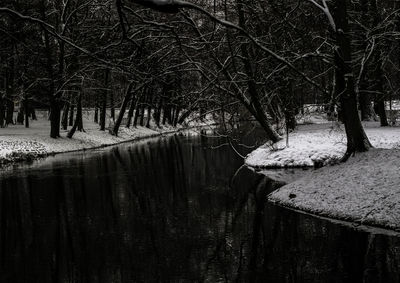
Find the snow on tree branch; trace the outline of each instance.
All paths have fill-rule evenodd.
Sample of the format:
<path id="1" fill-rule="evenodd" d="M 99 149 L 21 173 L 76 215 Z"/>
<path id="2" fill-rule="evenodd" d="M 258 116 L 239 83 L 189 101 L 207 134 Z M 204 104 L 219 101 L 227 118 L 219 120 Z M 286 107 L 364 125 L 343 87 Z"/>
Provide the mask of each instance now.
<path id="1" fill-rule="evenodd" d="M 315 0 L 308 0 L 312 3 L 317 7 L 324 12 L 327 17 L 330 24 L 334 31 L 336 31 L 336 25 L 333 17 L 327 4 L 327 2 L 326 0 L 322 0 L 322 5 L 320 4 Z"/>
<path id="2" fill-rule="evenodd" d="M 259 48 L 298 74 L 309 83 L 315 86 L 319 89 L 321 89 L 321 86 L 308 76 L 293 65 L 293 64 L 264 45 L 256 38 L 244 29 L 237 25 L 229 21 L 221 19 L 217 17 L 203 8 L 195 4 L 189 2 L 178 0 L 131 0 L 131 2 L 138 4 L 163 12 L 177 12 L 179 8 L 186 8 L 199 11 L 204 14 L 217 23 L 225 27 L 234 29 L 238 31 L 248 38 Z M 326 91 L 322 89 L 322 91 Z"/>

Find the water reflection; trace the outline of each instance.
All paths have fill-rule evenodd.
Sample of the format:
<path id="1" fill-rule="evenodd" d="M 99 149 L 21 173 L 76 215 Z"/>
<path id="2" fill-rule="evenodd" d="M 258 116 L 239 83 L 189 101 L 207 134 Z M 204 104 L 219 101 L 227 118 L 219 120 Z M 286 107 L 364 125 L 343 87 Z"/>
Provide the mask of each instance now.
<path id="1" fill-rule="evenodd" d="M 343 226 L 269 205 L 265 201 L 266 195 L 278 185 L 262 175 L 258 175 L 242 166 L 243 161 L 228 147 L 217 147 L 221 140 L 202 137 L 173 136 L 133 146 L 125 145 L 108 150 L 50 158 L 40 164 L 0 179 L 0 282 L 266 282 L 399 282 L 400 240 L 395 236 L 362 232 Z"/>

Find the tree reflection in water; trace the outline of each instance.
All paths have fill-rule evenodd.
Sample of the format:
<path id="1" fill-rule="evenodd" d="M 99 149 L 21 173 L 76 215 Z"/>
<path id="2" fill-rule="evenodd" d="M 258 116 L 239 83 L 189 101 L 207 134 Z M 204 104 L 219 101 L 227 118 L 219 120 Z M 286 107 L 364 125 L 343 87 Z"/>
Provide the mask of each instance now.
<path id="1" fill-rule="evenodd" d="M 0 282 L 277 282 L 399 282 L 400 241 L 398 236 L 361 232 L 348 227 L 273 206 L 265 202 L 267 194 L 280 185 L 242 166 L 243 162 L 229 147 L 210 148 L 222 141 L 203 137 L 174 136 L 132 145 L 124 145 L 101 151 L 56 156 L 32 166 L 1 177 L 0 202 Z"/>

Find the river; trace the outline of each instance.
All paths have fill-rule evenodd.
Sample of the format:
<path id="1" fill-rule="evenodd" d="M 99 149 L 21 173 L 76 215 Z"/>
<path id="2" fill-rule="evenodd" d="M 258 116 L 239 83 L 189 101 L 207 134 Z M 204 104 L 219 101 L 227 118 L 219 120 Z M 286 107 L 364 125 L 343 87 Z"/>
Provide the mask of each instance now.
<path id="1" fill-rule="evenodd" d="M 242 166 L 244 161 L 228 146 L 224 146 L 224 139 L 187 134 L 142 141 L 134 144 L 124 144 L 110 148 L 58 155 L 15 168 L 0 174 L 0 282 L 106 282 L 368 282 L 400 282 L 400 236 L 388 231 L 358 227 L 307 215 L 275 206 L 266 202 L 266 195 L 281 185 Z"/>

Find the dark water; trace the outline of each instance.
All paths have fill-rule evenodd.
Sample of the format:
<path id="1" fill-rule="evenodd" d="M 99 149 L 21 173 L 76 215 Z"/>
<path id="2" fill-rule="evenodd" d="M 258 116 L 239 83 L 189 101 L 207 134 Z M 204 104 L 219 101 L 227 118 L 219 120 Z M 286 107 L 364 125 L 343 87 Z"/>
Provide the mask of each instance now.
<path id="1" fill-rule="evenodd" d="M 57 156 L 4 174 L 0 178 L 0 282 L 248 282 L 400 282 L 400 238 L 389 233 L 362 231 L 343 225 L 269 205 L 265 201 L 265 196 L 279 185 L 242 167 L 243 161 L 228 147 L 210 148 L 221 144 L 221 140 L 201 137 L 175 136 L 98 151 Z"/>

